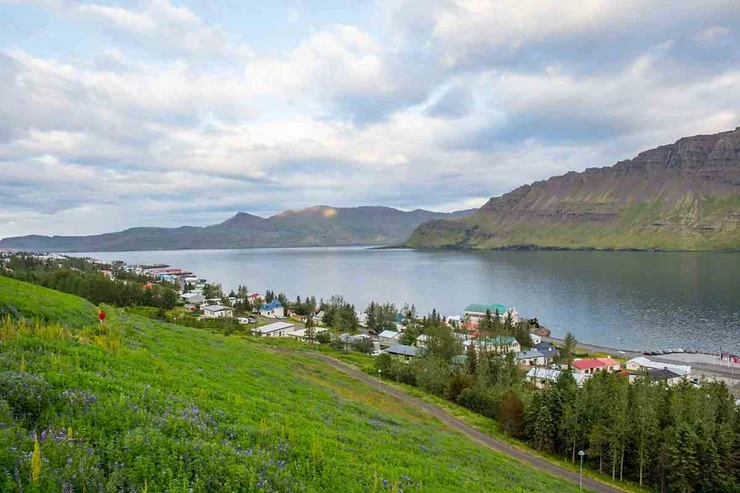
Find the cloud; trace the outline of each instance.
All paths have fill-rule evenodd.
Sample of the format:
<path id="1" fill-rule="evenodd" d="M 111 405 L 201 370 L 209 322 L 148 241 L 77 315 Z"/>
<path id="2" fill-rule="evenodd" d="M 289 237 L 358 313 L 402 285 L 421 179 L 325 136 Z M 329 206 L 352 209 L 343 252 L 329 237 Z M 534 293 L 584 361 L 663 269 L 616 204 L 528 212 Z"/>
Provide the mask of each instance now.
<path id="1" fill-rule="evenodd" d="M 282 5 L 261 14 L 283 28 L 290 20 L 291 36 L 278 33 L 258 47 L 246 46 L 244 32 L 256 39 L 273 28 L 216 2 L 208 10 L 165 0 L 142 0 L 134 4 L 105 1 L 37 0 L 49 20 L 43 36 L 36 35 L 31 18 L 17 17 L 31 34 L 0 43 L 0 237 L 28 233 L 87 234 L 140 225 L 210 224 L 241 210 L 264 215 L 319 204 L 339 206 L 375 205 L 446 210 L 471 207 L 522 184 L 572 170 L 607 165 L 686 135 L 725 130 L 740 125 L 740 44 L 734 42 L 740 17 L 736 1 L 708 0 L 700 10 L 687 0 L 676 0 L 669 13 L 645 1 L 627 0 L 616 10 L 609 2 L 569 2 L 567 6 L 541 1 L 432 0 L 379 2 L 373 14 L 362 18 L 351 7 L 338 14 Z M 4 10 L 32 7 L 3 4 Z"/>

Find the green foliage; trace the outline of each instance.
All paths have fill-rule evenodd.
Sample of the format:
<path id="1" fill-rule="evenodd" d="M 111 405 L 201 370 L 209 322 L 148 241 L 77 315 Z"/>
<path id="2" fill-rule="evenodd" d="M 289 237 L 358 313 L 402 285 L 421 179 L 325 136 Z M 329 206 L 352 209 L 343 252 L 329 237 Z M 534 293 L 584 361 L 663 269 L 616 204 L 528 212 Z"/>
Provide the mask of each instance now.
<path id="1" fill-rule="evenodd" d="M 312 358 L 277 353 L 262 345 L 141 317 L 108 307 L 108 326 L 83 327 L 78 337 L 45 337 L 41 328 L 29 324 L 3 331 L 2 347 L 0 366 L 0 491 L 225 491 L 390 491 L 386 484 L 411 492 L 479 491 L 483 492 L 576 491 L 575 487 L 529 468 L 458 435 L 417 409 L 361 383 Z M 385 360 L 402 381 L 413 380 L 412 365 Z M 117 350 L 109 347 L 112 340 L 120 341 Z M 24 373 L 18 372 L 21 359 L 25 361 Z"/>

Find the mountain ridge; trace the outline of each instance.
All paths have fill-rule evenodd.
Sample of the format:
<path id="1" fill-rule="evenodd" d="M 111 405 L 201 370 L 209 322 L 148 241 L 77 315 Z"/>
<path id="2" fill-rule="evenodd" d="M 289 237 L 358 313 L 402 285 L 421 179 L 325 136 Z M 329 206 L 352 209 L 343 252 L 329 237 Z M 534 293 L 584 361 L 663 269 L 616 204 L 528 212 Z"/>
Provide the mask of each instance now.
<path id="1" fill-rule="evenodd" d="M 740 128 L 716 134 L 685 137 L 673 143 L 641 152 L 633 159 L 621 161 L 612 166 L 567 173 L 520 187 L 498 197 L 491 198 L 477 213 L 462 219 L 441 219 L 420 225 L 403 245 L 420 248 L 528 249 L 674 250 L 679 251 L 740 251 Z"/>
<path id="2" fill-rule="evenodd" d="M 246 248 L 271 247 L 389 245 L 402 242 L 421 223 L 433 219 L 462 217 L 476 209 L 447 213 L 434 212 L 420 209 L 405 211 L 383 206 L 334 207 L 321 205 L 298 210 L 288 210 L 266 218 L 243 212 L 239 212 L 222 222 L 207 226 L 184 226 L 169 228 L 147 227 L 135 227 L 116 232 L 85 236 L 54 236 L 32 235 L 0 239 L 0 248 L 19 250 L 55 252 L 113 251 Z"/>

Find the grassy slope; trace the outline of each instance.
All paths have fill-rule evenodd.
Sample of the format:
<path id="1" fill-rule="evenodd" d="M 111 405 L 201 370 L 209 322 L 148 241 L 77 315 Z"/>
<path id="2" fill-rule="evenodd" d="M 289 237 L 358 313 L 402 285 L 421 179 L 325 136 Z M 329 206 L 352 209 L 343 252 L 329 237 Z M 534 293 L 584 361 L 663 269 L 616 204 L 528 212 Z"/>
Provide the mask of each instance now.
<path id="1" fill-rule="evenodd" d="M 660 202 L 638 203 L 621 211 L 617 223 L 582 222 L 578 223 L 561 222 L 546 224 L 533 224 L 494 219 L 483 213 L 456 222 L 442 221 L 421 225 L 406 243 L 410 247 L 466 247 L 486 249 L 525 245 L 579 249 L 587 248 L 606 249 L 676 250 L 687 251 L 740 250 L 740 231 L 729 211 L 740 211 L 740 199 L 731 197 L 706 199 L 701 200 L 703 223 L 715 224 L 715 230 L 699 233 L 683 224 L 692 212 L 678 207 L 668 208 Z"/>
<path id="2" fill-rule="evenodd" d="M 89 318 L 93 326 L 70 332 L 90 335 L 81 340 L 59 332 L 22 329 L 5 322 L 0 347 L 0 433 L 0 491 L 22 483 L 25 491 L 59 491 L 64 481 L 80 492 L 83 483 L 88 491 L 103 490 L 162 491 L 316 491 L 385 491 L 383 478 L 407 491 L 576 491 L 571 486 L 493 452 L 447 430 L 435 420 L 312 359 L 275 354 L 257 344 L 137 317 L 109 308 L 108 326 L 101 329 L 95 320 L 95 308 L 77 298 L 0 278 L 0 303 L 27 314 L 40 313 L 49 318 L 51 306 L 58 306 L 55 315 L 72 327 Z M 40 441 L 41 469 L 38 481 L 31 487 L 32 429 L 46 437 Z M 61 433 L 71 427 L 73 441 Z M 39 308 L 26 301 L 33 296 Z M 41 396 L 35 400 L 25 399 L 30 394 Z"/>

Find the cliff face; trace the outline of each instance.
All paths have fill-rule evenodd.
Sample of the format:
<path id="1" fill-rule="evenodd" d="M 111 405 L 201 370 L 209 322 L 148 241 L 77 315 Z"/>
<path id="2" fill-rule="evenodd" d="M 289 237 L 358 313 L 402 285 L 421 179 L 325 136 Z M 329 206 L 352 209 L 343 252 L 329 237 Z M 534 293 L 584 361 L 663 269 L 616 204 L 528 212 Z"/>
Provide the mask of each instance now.
<path id="1" fill-rule="evenodd" d="M 573 172 L 521 187 L 500 197 L 493 198 L 477 213 L 464 219 L 431 221 L 418 227 L 406 244 L 415 247 L 512 248 L 575 248 L 691 250 L 740 250 L 740 128 L 733 131 L 683 138 L 675 143 L 640 153 L 633 159 L 605 168 L 592 168 L 580 173 Z"/>
<path id="2" fill-rule="evenodd" d="M 77 252 L 176 249 L 213 249 L 234 248 L 357 245 L 387 245 L 402 242 L 420 224 L 426 221 L 442 218 L 455 218 L 473 213 L 473 210 L 450 213 L 440 213 L 423 210 L 405 211 L 384 207 L 335 208 L 326 206 L 317 206 L 301 210 L 287 211 L 268 218 L 264 218 L 241 212 L 221 223 L 205 227 L 155 228 L 134 228 L 119 232 L 90 236 L 44 236 L 34 235 L 0 240 L 0 247 L 20 250 L 54 252 Z"/>

